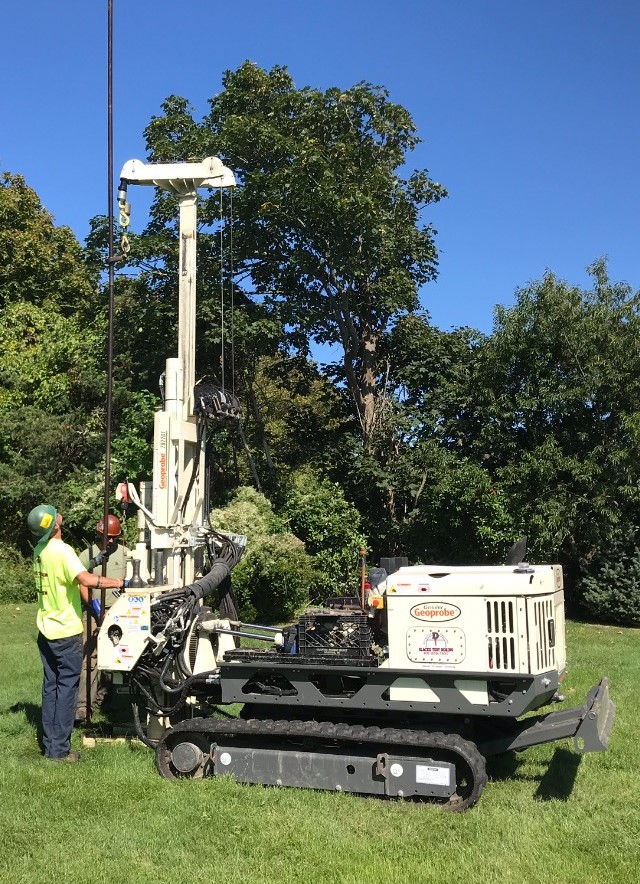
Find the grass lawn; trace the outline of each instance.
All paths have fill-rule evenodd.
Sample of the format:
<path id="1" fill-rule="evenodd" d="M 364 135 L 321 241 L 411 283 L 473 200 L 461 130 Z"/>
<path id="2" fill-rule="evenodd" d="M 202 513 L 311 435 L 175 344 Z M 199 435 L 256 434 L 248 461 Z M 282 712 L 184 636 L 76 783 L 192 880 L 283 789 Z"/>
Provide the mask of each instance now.
<path id="1" fill-rule="evenodd" d="M 608 752 L 578 757 L 568 752 L 568 744 L 551 745 L 491 761 L 489 783 L 479 804 L 467 814 L 447 814 L 431 806 L 359 798 L 342 794 L 238 785 L 227 779 L 169 783 L 155 772 L 152 751 L 135 744 L 102 744 L 84 751 L 78 765 L 52 765 L 40 757 L 35 731 L 40 709 L 41 668 L 36 646 L 35 606 L 0 606 L 0 731 L 3 749 L 0 764 L 0 882 L 102 882 L 238 884 L 242 882 L 351 882 L 360 884 L 448 882 L 577 882 L 638 882 L 640 878 L 640 766 L 638 752 L 640 709 L 640 630 L 569 623 L 568 629 L 569 676 L 563 687 L 569 705 L 577 705 L 602 675 L 610 676 L 617 713 Z M 73 743 L 80 749 L 82 731 L 76 730 Z"/>

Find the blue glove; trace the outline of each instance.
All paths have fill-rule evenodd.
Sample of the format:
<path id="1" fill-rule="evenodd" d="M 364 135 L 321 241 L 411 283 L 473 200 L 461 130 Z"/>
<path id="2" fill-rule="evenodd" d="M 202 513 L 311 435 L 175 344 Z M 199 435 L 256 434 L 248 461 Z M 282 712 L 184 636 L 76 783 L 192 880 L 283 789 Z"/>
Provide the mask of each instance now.
<path id="1" fill-rule="evenodd" d="M 99 599 L 92 599 L 90 605 L 91 603 L 91 608 L 94 616 L 96 620 L 100 620 L 102 613 L 102 608 Z"/>
<path id="2" fill-rule="evenodd" d="M 92 559 L 94 567 L 101 565 L 103 562 L 108 560 L 110 554 L 108 550 L 100 550 Z"/>
<path id="3" fill-rule="evenodd" d="M 124 579 L 124 589 L 129 588 L 130 583 L 130 579 Z"/>

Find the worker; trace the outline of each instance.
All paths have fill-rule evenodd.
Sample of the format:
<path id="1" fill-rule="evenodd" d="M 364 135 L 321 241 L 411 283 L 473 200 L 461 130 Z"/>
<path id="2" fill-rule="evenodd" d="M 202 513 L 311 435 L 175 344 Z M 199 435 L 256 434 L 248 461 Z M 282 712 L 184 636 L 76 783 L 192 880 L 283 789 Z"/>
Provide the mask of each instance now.
<path id="1" fill-rule="evenodd" d="M 80 561 L 90 573 L 102 573 L 102 563 L 107 560 L 106 577 L 121 580 L 130 578 L 129 551 L 121 542 L 122 529 L 120 521 L 115 515 L 109 514 L 107 518 L 107 546 L 103 549 L 104 537 L 104 520 L 100 519 L 96 526 L 96 543 L 92 544 L 79 555 Z M 83 615 L 83 634 L 85 638 L 83 649 L 83 662 L 75 717 L 77 721 L 85 721 L 87 717 L 87 679 L 88 671 L 87 660 L 90 660 L 91 710 L 94 710 L 103 703 L 108 693 L 109 687 L 106 674 L 99 674 L 97 667 L 97 647 L 98 625 L 94 618 L 90 636 L 87 625 L 88 615 L 85 609 Z M 109 609 L 121 592 L 117 589 L 106 593 L 105 602 L 105 609 Z"/>
<path id="2" fill-rule="evenodd" d="M 70 749 L 82 660 L 82 616 L 81 603 L 91 607 L 95 617 L 101 617 L 100 600 L 91 598 L 90 590 L 104 587 L 110 589 L 124 589 L 125 580 L 106 578 L 89 573 L 71 546 L 63 542 L 61 529 L 63 518 L 54 506 L 42 504 L 32 509 L 26 520 L 36 543 L 33 555 L 33 565 L 38 603 L 37 623 L 38 631 L 38 646 L 43 666 L 42 709 L 42 736 L 44 756 L 52 761 L 77 762 L 80 754 Z"/>

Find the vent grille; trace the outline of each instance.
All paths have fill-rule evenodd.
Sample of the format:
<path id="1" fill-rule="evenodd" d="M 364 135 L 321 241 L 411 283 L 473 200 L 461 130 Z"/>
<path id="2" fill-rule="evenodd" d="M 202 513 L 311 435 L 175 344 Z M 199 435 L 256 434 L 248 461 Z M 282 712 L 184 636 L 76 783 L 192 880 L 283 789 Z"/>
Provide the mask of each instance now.
<path id="1" fill-rule="evenodd" d="M 538 670 L 543 670 L 555 668 L 555 627 L 553 603 L 552 598 L 533 602 L 533 615 L 534 624 L 533 635 L 535 650 L 535 657 Z"/>
<path id="2" fill-rule="evenodd" d="M 486 600 L 488 646 L 488 666 L 489 670 L 516 671 L 516 627 L 514 603 L 510 601 Z"/>

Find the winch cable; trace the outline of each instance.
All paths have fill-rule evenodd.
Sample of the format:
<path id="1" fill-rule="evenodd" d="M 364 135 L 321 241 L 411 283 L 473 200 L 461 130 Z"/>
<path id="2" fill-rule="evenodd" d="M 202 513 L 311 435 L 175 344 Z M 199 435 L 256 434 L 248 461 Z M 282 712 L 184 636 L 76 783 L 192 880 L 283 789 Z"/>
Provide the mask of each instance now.
<path id="1" fill-rule="evenodd" d="M 224 349 L 225 339 L 224 334 L 225 330 L 224 319 L 224 241 L 223 236 L 224 232 L 223 215 L 223 188 L 220 188 L 220 296 L 221 326 L 221 351 L 220 360 L 222 387 L 223 394 L 225 390 L 225 364 Z"/>
<path id="2" fill-rule="evenodd" d="M 107 5 L 107 176 L 108 202 L 108 321 L 107 366 L 105 464 L 103 510 L 103 525 L 102 548 L 106 550 L 108 543 L 108 520 L 110 500 L 111 445 L 113 385 L 114 318 L 115 314 L 115 272 L 114 237 L 113 161 L 113 0 L 108 0 Z M 86 674 L 85 719 L 87 724 L 91 722 L 92 703 L 91 688 L 92 680 L 91 673 L 92 661 L 90 653 L 86 660 Z M 91 643 L 93 631 L 91 606 L 87 606 L 87 642 Z M 100 598 L 101 611 L 106 609 L 106 588 L 102 587 Z M 107 572 L 107 559 L 102 562 L 102 576 L 105 577 Z"/>
<path id="3" fill-rule="evenodd" d="M 231 392 L 235 397 L 235 315 L 233 236 L 234 217 L 233 210 L 233 188 L 229 188 L 228 205 L 228 213 L 224 214 L 223 193 L 223 188 L 220 188 L 220 301 L 221 323 L 221 350 L 220 357 L 221 379 L 221 387 L 224 395 L 226 387 L 225 338 L 225 287 L 224 282 L 225 274 L 228 274 L 228 282 L 230 309 L 230 336 L 231 364 L 230 368 L 231 380 Z M 224 238 L 225 226 L 228 230 L 228 261 L 225 261 Z"/>
<path id="4" fill-rule="evenodd" d="M 231 315 L 230 322 L 231 344 L 231 383 L 233 396 L 235 396 L 235 339 L 234 316 L 234 266 L 233 243 L 233 188 L 230 188 L 229 195 L 229 214 L 228 218 L 229 230 L 229 275 Z"/>

